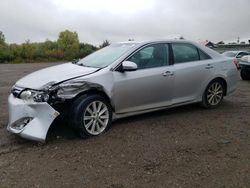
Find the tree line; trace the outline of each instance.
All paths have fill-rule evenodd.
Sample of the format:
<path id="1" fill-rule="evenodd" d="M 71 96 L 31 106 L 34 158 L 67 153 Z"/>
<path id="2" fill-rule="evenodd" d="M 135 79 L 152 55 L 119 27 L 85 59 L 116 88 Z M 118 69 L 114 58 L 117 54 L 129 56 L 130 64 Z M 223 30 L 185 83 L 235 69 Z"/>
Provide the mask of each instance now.
<path id="1" fill-rule="evenodd" d="M 70 61 L 70 60 L 82 58 L 86 56 L 100 48 L 104 47 L 110 44 L 106 39 L 99 47 L 90 44 L 79 42 L 78 33 L 67 30 L 59 33 L 58 39 L 55 41 L 47 40 L 44 42 L 30 42 L 28 39 L 25 43 L 19 44 L 6 44 L 5 39 L 4 33 L 0 31 L 0 63 L 24 63 L 41 62 L 64 61 Z"/>

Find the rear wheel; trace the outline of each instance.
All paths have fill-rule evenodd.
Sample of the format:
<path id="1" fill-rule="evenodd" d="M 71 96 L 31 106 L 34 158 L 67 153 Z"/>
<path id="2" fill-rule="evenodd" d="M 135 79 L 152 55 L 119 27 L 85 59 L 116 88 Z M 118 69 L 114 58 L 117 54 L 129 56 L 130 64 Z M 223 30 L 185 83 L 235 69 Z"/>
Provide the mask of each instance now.
<path id="1" fill-rule="evenodd" d="M 225 91 L 225 87 L 223 82 L 220 80 L 214 80 L 208 85 L 203 95 L 202 105 L 206 108 L 214 108 L 218 106 L 222 101 L 224 96 Z"/>
<path id="2" fill-rule="evenodd" d="M 101 134 L 107 130 L 110 126 L 112 119 L 112 110 L 110 105 L 106 100 L 104 97 L 97 95 L 92 95 L 88 96 L 83 96 L 76 100 L 73 104 L 72 111 L 71 124 L 74 128 L 80 137 L 85 138 L 91 136 L 96 136 Z"/>

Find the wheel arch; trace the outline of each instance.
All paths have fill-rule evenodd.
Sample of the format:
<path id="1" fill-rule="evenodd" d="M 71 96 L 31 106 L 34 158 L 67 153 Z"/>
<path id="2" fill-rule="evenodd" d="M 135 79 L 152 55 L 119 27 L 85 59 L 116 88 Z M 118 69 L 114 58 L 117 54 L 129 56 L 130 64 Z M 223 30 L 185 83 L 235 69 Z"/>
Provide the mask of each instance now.
<path id="1" fill-rule="evenodd" d="M 97 95 L 101 96 L 105 98 L 112 108 L 113 112 L 114 110 L 114 108 L 111 102 L 111 100 L 108 95 L 107 95 L 105 91 L 104 91 L 100 88 L 91 88 L 85 91 L 83 91 L 79 93 L 73 98 L 71 100 L 72 102 L 77 100 L 79 98 L 85 95 L 87 96 L 92 95 Z"/>

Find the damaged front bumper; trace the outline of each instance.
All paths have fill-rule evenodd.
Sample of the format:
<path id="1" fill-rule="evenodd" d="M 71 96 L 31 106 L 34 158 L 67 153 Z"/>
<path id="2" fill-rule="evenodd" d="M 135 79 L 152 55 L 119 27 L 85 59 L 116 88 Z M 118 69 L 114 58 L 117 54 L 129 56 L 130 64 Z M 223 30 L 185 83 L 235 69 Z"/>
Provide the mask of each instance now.
<path id="1" fill-rule="evenodd" d="M 7 130 L 22 137 L 27 139 L 41 142 L 45 142 L 47 134 L 48 131 L 51 125 L 54 120 L 60 113 L 50 106 L 48 103 L 44 102 L 38 103 L 31 101 L 27 101 L 14 97 L 12 93 L 8 98 L 9 110 L 9 122 L 7 128 Z"/>

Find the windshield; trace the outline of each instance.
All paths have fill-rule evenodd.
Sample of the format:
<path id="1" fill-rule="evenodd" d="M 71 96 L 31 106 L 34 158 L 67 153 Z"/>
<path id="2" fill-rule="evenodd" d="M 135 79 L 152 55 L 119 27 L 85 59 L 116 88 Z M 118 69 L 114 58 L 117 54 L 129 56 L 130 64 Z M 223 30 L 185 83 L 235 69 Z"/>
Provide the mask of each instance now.
<path id="1" fill-rule="evenodd" d="M 126 52 L 136 45 L 134 44 L 136 43 L 121 43 L 117 44 L 113 44 L 104 48 L 101 49 L 89 55 L 82 59 L 78 62 L 76 63 L 79 65 L 92 67 L 101 68 L 105 67 L 111 64 L 124 54 Z"/>
<path id="2" fill-rule="evenodd" d="M 224 52 L 223 55 L 229 57 L 236 57 L 237 53 L 238 52 L 227 51 L 229 52 Z"/>

